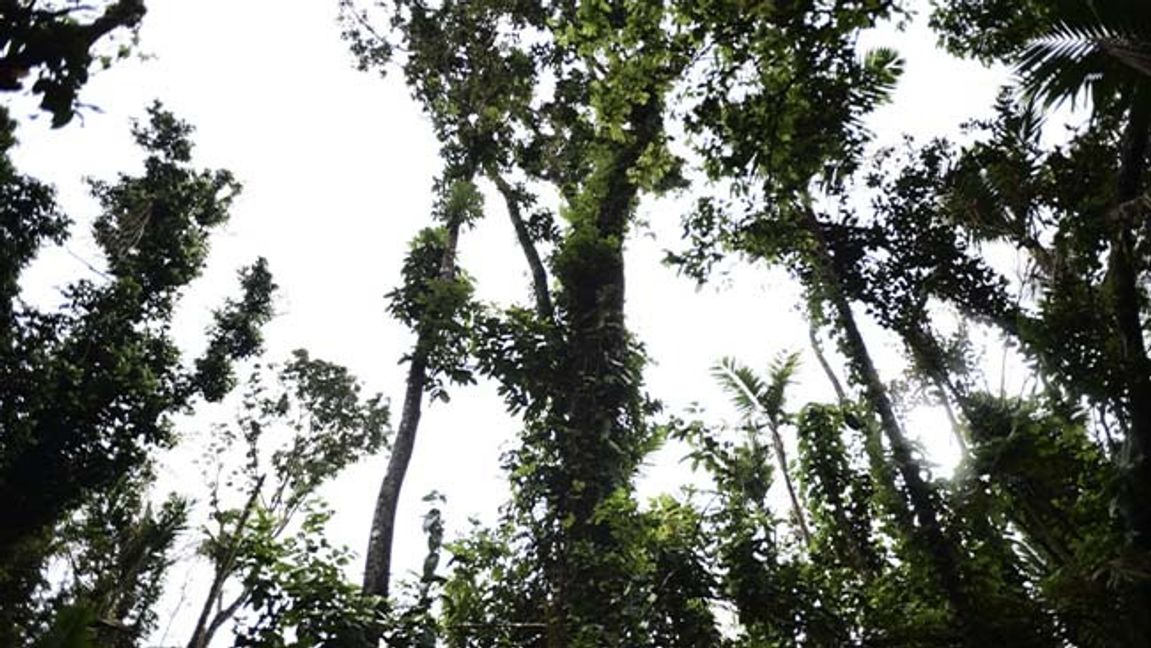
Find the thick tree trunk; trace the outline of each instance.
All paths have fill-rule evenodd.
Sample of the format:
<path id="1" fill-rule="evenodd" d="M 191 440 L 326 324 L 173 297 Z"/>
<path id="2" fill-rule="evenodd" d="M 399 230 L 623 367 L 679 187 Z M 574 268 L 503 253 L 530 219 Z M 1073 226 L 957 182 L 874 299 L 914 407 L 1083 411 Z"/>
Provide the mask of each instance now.
<path id="1" fill-rule="evenodd" d="M 424 322 L 420 326 L 415 347 L 410 360 L 401 418 L 394 438 L 387 468 L 378 493 L 368 544 L 363 582 L 363 593 L 387 599 L 389 593 L 391 557 L 398 501 L 413 451 L 421 414 L 423 393 L 427 382 L 427 362 L 429 349 L 434 333 L 432 322 Z M 458 219 L 448 224 L 448 233 L 439 273 L 441 279 L 450 280 L 455 276 L 456 254 L 460 225 Z"/>
<path id="2" fill-rule="evenodd" d="M 628 607 L 622 599 L 627 594 L 630 575 L 619 573 L 603 559 L 617 554 L 619 542 L 609 522 L 598 518 L 596 511 L 618 489 L 627 487 L 635 468 L 632 417 L 638 410 L 638 385 L 631 385 L 625 371 L 630 361 L 629 337 L 624 322 L 624 241 L 639 189 L 630 175 L 641 155 L 660 133 L 662 116 L 659 92 L 652 88 L 645 103 L 634 106 L 630 115 L 631 141 L 616 145 L 582 190 L 596 201 L 587 201 L 560 250 L 556 274 L 562 288 L 563 337 L 566 381 L 551 395 L 555 421 L 564 423 L 554 433 L 559 464 L 549 497 L 555 519 L 564 521 L 555 558 L 547 567 L 549 580 L 554 588 L 554 614 L 549 620 L 549 646 L 588 645 L 620 645 Z"/>
<path id="3" fill-rule="evenodd" d="M 1136 92 L 1125 132 L 1117 189 L 1109 265 L 1109 270 L 1119 343 L 1121 368 L 1123 375 L 1130 426 L 1126 452 L 1130 465 L 1129 488 L 1123 508 L 1137 548 L 1151 552 L 1151 428 L 1151 377 L 1144 338 L 1139 285 L 1139 266 L 1135 254 L 1135 232 L 1143 223 L 1134 223 L 1127 213 L 1131 203 L 1137 198 L 1145 172 L 1151 114 L 1151 84 L 1145 84 Z"/>
<path id="4" fill-rule="evenodd" d="M 983 626 L 963 586 L 956 546 L 945 535 L 939 520 L 932 487 L 921 476 L 919 463 L 915 458 L 880 377 L 870 356 L 847 299 L 841 288 L 840 281 L 818 219 L 809 208 L 803 214 L 803 225 L 815 244 L 815 265 L 823 285 L 818 287 L 834 309 L 843 337 L 843 349 L 857 378 L 861 381 L 868 404 L 875 410 L 891 450 L 896 469 L 902 479 L 917 525 L 914 529 L 919 544 L 932 560 L 938 581 L 966 635 L 965 645 L 982 645 L 993 636 Z"/>

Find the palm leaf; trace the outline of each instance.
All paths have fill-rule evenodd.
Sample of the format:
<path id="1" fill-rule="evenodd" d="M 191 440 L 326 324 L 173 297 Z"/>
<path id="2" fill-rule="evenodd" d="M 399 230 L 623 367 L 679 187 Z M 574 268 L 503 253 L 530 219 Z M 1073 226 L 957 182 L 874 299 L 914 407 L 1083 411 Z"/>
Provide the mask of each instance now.
<path id="1" fill-rule="evenodd" d="M 1070 100 L 1074 103 L 1082 94 L 1089 93 L 1098 105 L 1121 89 L 1132 84 L 1151 82 L 1151 4 L 1143 0 L 1111 0 L 1092 2 L 1064 0 L 1058 4 L 1056 13 L 1059 17 L 1048 32 L 1035 39 L 1025 47 L 1016 65 L 1024 97 L 1048 107 Z"/>
<path id="2" fill-rule="evenodd" d="M 727 394 L 738 411 L 745 419 L 749 419 L 759 411 L 761 406 L 760 401 L 767 388 L 764 382 L 749 368 L 737 362 L 734 358 L 726 357 L 713 366 L 711 371 L 712 375 Z"/>
<path id="3" fill-rule="evenodd" d="M 731 399 L 733 404 L 745 419 L 749 419 L 758 414 L 766 415 L 773 423 L 778 423 L 782 416 L 786 389 L 798 367 L 799 359 L 797 352 L 780 355 L 768 368 L 767 381 L 756 374 L 753 370 L 731 358 L 725 358 L 712 367 L 712 375 Z"/>
<path id="4" fill-rule="evenodd" d="M 777 424 L 783 415 L 786 387 L 791 384 L 794 374 L 798 368 L 799 360 L 798 353 L 793 352 L 779 355 L 768 369 L 769 383 L 760 400 L 760 406 L 772 421 Z"/>

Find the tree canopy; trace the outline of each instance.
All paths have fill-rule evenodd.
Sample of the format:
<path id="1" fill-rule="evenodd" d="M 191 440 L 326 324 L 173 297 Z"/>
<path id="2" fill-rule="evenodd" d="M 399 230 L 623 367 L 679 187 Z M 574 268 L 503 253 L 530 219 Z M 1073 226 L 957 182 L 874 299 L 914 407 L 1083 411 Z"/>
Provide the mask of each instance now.
<path id="1" fill-rule="evenodd" d="M 1151 359 L 1147 351 L 1151 129 L 1151 8 L 1138 0 L 1023 2 L 936 0 L 929 9 L 899 0 L 557 0 L 338 0 L 341 34 L 360 71 L 401 76 L 438 138 L 442 170 L 427 182 L 436 199 L 386 295 L 387 314 L 411 330 L 399 420 L 346 369 L 298 349 L 286 362 L 264 357 L 262 327 L 272 319 L 275 283 L 263 257 L 239 273 L 239 294 L 215 311 L 196 358 L 185 355 L 171 333 L 175 308 L 208 261 L 210 233 L 225 222 L 240 185 L 230 172 L 193 166 L 192 127 L 155 103 L 133 133 L 145 156 L 142 173 L 89 183 L 101 211 L 91 226 L 103 266 L 66 286 L 58 309 L 33 308 L 21 299 L 21 274 L 42 248 L 63 241 L 73 230 L 48 185 L 22 174 L 9 159 L 17 124 L 4 113 L 0 142 L 0 318 L 0 488 L 0 644 L 145 646 L 179 539 L 192 536 L 211 582 L 196 608 L 189 648 L 230 641 L 239 646 L 728 646 L 1148 646 L 1151 633 Z M 674 195 L 682 234 L 664 259 L 686 282 L 711 283 L 723 265 L 782 270 L 801 288 L 801 304 L 783 304 L 769 293 L 745 309 L 776 340 L 772 311 L 797 305 L 809 324 L 810 353 L 829 385 L 821 397 L 795 399 L 801 350 L 779 348 L 777 358 L 718 357 L 711 375 L 738 415 L 727 423 L 713 407 L 662 401 L 643 382 L 651 357 L 629 325 L 629 244 L 642 228 L 641 206 Z M 495 522 L 447 534 L 438 494 L 425 497 L 426 560 L 414 578 L 392 574 L 394 537 L 413 523 L 398 510 L 427 403 L 450 408 L 452 395 L 479 382 L 494 384 L 519 433 L 501 460 L 511 491 Z M 866 120 L 893 97 L 906 63 L 896 49 L 860 47 L 865 32 L 924 19 L 947 52 L 1014 71 L 992 107 L 956 136 L 879 147 Z M 59 127 L 75 113 L 100 37 L 138 24 L 144 7 L 124 0 L 100 9 L 32 2 L 3 10 L 0 89 L 17 90 L 25 72 Z M 156 490 L 156 452 L 183 443 L 174 416 L 222 400 L 238 413 L 208 436 L 205 504 Z M 530 286 L 514 305 L 484 302 L 462 259 L 474 227 L 497 214 L 507 216 Z M 363 457 L 388 452 L 362 554 L 331 543 L 326 528 L 339 501 L 325 502 L 321 488 Z M 636 494 L 639 470 L 661 447 L 679 450 L 693 485 L 645 499 Z M 1027 377 L 1019 394 L 992 387 L 976 334 L 1016 360 Z M 917 439 L 954 439 L 963 456 L 952 475 L 942 477 Z M 903 371 L 897 378 L 880 370 L 880 340 L 897 345 Z M 1057 111 L 1068 106 L 1080 120 L 1057 134 Z M 928 408 L 942 412 L 944 425 L 913 415 Z"/>

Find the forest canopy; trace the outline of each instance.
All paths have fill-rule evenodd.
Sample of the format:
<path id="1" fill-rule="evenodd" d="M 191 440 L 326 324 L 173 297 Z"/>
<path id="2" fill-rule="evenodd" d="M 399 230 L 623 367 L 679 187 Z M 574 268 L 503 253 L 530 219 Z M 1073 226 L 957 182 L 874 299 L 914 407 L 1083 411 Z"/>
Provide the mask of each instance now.
<path id="1" fill-rule="evenodd" d="M 160 101 L 134 107 L 138 167 L 86 182 L 95 215 L 69 215 L 53 185 L 19 168 L 20 136 L 39 111 L 62 133 L 99 110 L 85 101 L 95 73 L 147 55 L 139 30 L 150 19 L 141 0 L 0 2 L 0 424 L 0 646 L 155 646 L 177 616 L 183 645 L 469 647 L 1078 646 L 1151 646 L 1151 360 L 1146 339 L 1151 240 L 1151 5 L 1143 0 L 774 0 L 326 0 L 336 21 L 331 36 L 366 83 L 402 83 L 435 137 L 440 166 L 425 182 L 434 197 L 403 258 L 372 261 L 391 279 L 377 314 L 408 331 L 384 342 L 404 371 L 399 393 L 376 393 L 350 368 L 303 347 L 282 354 L 265 343 L 284 298 L 264 248 L 244 248 L 246 261 L 193 340 L 180 322 L 243 195 L 240 176 L 202 165 L 194 126 Z M 767 290 L 740 310 L 766 340 L 784 339 L 778 312 L 798 306 L 810 348 L 715 358 L 710 374 L 675 376 L 685 384 L 714 384 L 730 401 L 731 421 L 713 403 L 672 402 L 648 387 L 644 376 L 659 361 L 635 330 L 632 244 L 647 232 L 649 204 L 677 225 L 662 262 L 684 285 L 713 286 L 768 272 L 786 276 L 800 297 L 797 305 Z M 489 387 L 507 416 L 450 432 L 454 436 L 512 421 L 515 441 L 499 450 L 509 496 L 491 520 L 447 525 L 442 494 L 412 493 L 410 469 L 426 436 L 427 410 Z M 925 29 L 947 55 L 1009 70 L 995 100 L 967 118 L 960 132 L 881 143 L 868 121 L 894 98 L 910 60 L 896 47 L 862 45 L 878 29 Z M 514 235 L 483 254 L 516 259 L 527 280 L 515 302 L 490 301 L 466 251 L 485 223 L 500 218 Z M 356 545 L 335 540 L 331 520 L 353 503 L 328 497 L 329 487 L 371 458 L 381 459 L 360 497 L 375 497 Z M 29 297 L 30 267 L 76 238 L 92 242 L 93 256 L 46 301 Z M 642 468 L 672 450 L 683 487 L 641 496 Z M 175 451 L 195 456 L 201 483 L 161 484 L 162 463 Z M 422 534 L 427 558 L 407 577 L 395 566 L 397 537 Z M 995 388 L 989 350 L 1013 361 L 1024 389 Z M 931 447 L 947 442 L 960 450 L 955 470 L 938 470 Z M 199 574 L 171 611 L 179 564 Z M 805 363 L 822 383 L 817 391 L 796 387 Z M 727 331 L 677 332 L 685 346 Z M 424 495 L 418 518 L 400 502 Z"/>

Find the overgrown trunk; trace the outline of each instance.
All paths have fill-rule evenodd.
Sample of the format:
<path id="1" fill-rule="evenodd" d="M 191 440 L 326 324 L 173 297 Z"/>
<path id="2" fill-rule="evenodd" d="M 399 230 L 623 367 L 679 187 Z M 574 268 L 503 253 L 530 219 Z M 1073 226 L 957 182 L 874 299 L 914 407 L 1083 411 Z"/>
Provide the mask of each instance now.
<path id="1" fill-rule="evenodd" d="M 624 316 L 624 241 L 639 189 L 630 175 L 644 150 L 658 137 L 662 123 L 661 96 L 652 88 L 645 103 L 633 106 L 630 117 L 631 141 L 617 145 L 583 190 L 598 199 L 595 203 L 585 202 L 558 254 L 556 273 L 560 282 L 565 346 L 565 381 L 552 396 L 556 421 L 564 422 L 554 433 L 559 462 L 558 481 L 549 497 L 555 504 L 554 518 L 564 521 L 563 544 L 548 574 L 556 590 L 553 613 L 549 619 L 549 646 L 584 645 L 586 638 L 600 645 L 616 645 L 625 639 L 618 635 L 628 610 L 623 600 L 631 575 L 617 572 L 609 559 L 618 554 L 619 544 L 609 521 L 598 518 L 597 510 L 618 489 L 627 487 L 636 466 L 634 416 L 638 413 L 640 396 L 628 369 L 633 362 Z"/>
<path id="2" fill-rule="evenodd" d="M 391 558 L 398 501 L 413 451 L 421 415 L 423 394 L 427 382 L 428 356 L 435 333 L 436 322 L 421 322 L 415 346 L 410 361 L 400 422 L 396 430 L 386 471 L 378 493 L 368 544 L 363 582 L 363 593 L 386 599 L 389 594 Z M 438 277 L 446 282 L 454 278 L 460 223 L 457 217 L 447 225 L 447 235 Z"/>

